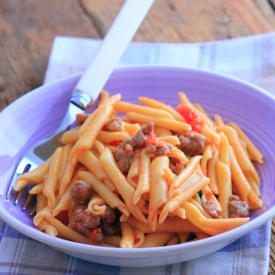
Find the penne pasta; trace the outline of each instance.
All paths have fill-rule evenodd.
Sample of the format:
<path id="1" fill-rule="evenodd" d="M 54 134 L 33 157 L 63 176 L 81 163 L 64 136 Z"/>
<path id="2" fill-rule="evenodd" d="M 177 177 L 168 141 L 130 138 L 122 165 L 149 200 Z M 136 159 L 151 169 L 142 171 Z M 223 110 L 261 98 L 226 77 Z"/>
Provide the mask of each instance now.
<path id="1" fill-rule="evenodd" d="M 228 123 L 228 125 L 234 129 L 237 133 L 240 139 L 242 139 L 245 143 L 247 147 L 249 153 L 252 159 L 260 163 L 263 163 L 263 156 L 261 152 L 259 150 L 255 145 L 248 137 L 239 126 L 234 123 L 230 122 L 232 123 Z"/>
<path id="2" fill-rule="evenodd" d="M 98 105 L 99 106 L 101 106 L 107 103 L 110 97 L 108 92 L 103 90 L 102 90 L 100 94 L 100 99 Z"/>
<path id="3" fill-rule="evenodd" d="M 174 233 L 166 232 L 155 232 L 151 233 L 148 233 L 146 236 L 142 246 L 140 247 L 154 247 L 163 246 L 167 244 L 172 237 L 173 237 Z"/>
<path id="4" fill-rule="evenodd" d="M 147 223 L 147 219 L 144 216 L 140 209 L 136 207 L 133 203 L 133 197 L 135 189 L 129 184 L 127 180 L 121 172 L 117 167 L 116 163 L 113 156 L 111 152 L 107 147 L 104 152 L 101 154 L 100 158 L 100 162 L 103 168 L 104 167 L 109 167 L 105 171 L 114 184 L 116 188 L 121 195 L 125 202 L 125 203 L 132 214 L 138 219 L 139 219 L 145 223 Z"/>
<path id="5" fill-rule="evenodd" d="M 223 120 L 219 115 L 215 114 L 214 117 L 216 125 L 217 126 L 223 126 L 224 125 L 224 121 Z"/>
<path id="6" fill-rule="evenodd" d="M 218 185 L 217 181 L 216 164 L 218 160 L 219 156 L 219 152 L 217 148 L 215 147 L 213 147 L 213 155 L 211 159 L 210 158 L 207 164 L 207 176 L 209 177 L 210 181 L 209 186 L 212 192 L 216 195 L 220 194 L 219 193 Z"/>
<path id="7" fill-rule="evenodd" d="M 150 180 L 149 203 L 149 210 L 148 221 L 153 232 L 154 230 L 155 232 L 157 221 L 158 211 L 160 207 L 164 205 L 167 202 L 168 198 L 167 199 L 168 191 L 168 186 L 164 176 L 164 168 L 167 168 L 169 163 L 169 159 L 166 157 L 158 157 L 153 160 L 150 166 Z"/>
<path id="8" fill-rule="evenodd" d="M 35 169 L 23 174 L 19 177 L 17 179 L 14 188 L 15 191 L 18 191 L 30 183 L 35 184 L 39 184 L 43 182 L 44 182 L 44 176 L 48 173 L 52 159 L 52 157 L 46 160 L 46 161 L 36 168 Z"/>
<path id="9" fill-rule="evenodd" d="M 127 177 L 128 182 L 135 188 L 137 187 L 138 183 L 139 176 L 140 164 L 140 150 L 136 150 L 134 156 L 134 157 L 130 166 Z"/>
<path id="10" fill-rule="evenodd" d="M 186 211 L 186 215 L 187 219 L 193 223 L 196 226 L 206 233 L 212 236 L 220 234 L 233 229 L 248 222 L 250 218 L 241 218 L 219 219 L 209 219 L 203 216 L 201 212 L 192 204 L 190 202 L 186 202 L 183 206 L 183 207 Z"/>
<path id="11" fill-rule="evenodd" d="M 146 115 L 142 115 L 134 112 L 129 112 L 125 115 L 131 120 L 143 123 L 148 123 L 152 121 L 155 125 L 174 131 L 180 131 L 185 130 L 189 131 L 191 130 L 191 126 L 188 124 L 184 122 L 163 118 L 154 117 Z"/>
<path id="12" fill-rule="evenodd" d="M 108 117 L 109 117 L 113 110 L 112 106 L 108 105 L 104 105 L 97 110 L 99 110 L 97 114 L 95 116 L 93 120 L 87 128 L 79 138 L 79 139 L 74 145 L 70 153 L 70 160 L 73 164 L 76 160 L 76 155 L 80 152 L 91 149 L 98 134 L 101 130 L 105 123 Z"/>
<path id="13" fill-rule="evenodd" d="M 64 132 L 62 135 L 61 140 L 62 145 L 65 145 L 70 143 L 74 143 L 78 141 L 79 137 L 79 132 L 77 130 L 73 129 L 72 130 Z"/>
<path id="14" fill-rule="evenodd" d="M 78 174 L 78 178 L 85 181 L 89 183 L 92 189 L 98 193 L 101 197 L 110 207 L 119 209 L 124 215 L 129 216 L 129 211 L 127 207 L 124 203 L 124 202 L 119 199 L 112 191 L 96 178 L 91 172 L 83 171 L 79 171 Z"/>
<path id="15" fill-rule="evenodd" d="M 43 192 L 44 196 L 46 196 L 48 200 L 48 204 L 49 206 L 53 206 L 55 202 L 56 197 L 55 192 L 56 194 L 56 187 L 58 183 L 59 174 L 61 166 L 61 160 L 63 151 L 60 146 L 60 148 L 59 149 L 58 147 L 53 156 L 52 161 L 50 165 L 49 172 L 49 176 L 48 174 L 47 180 L 44 185 Z"/>
<path id="16" fill-rule="evenodd" d="M 231 179 L 230 162 L 229 143 L 227 138 L 222 131 L 220 134 L 220 148 L 219 159 L 216 164 L 217 178 L 218 185 L 219 191 L 219 199 L 218 199 L 221 206 L 221 216 L 224 218 L 228 218 L 228 214 L 229 212 L 228 208 L 229 198 L 232 194 L 232 184 Z"/>
<path id="17" fill-rule="evenodd" d="M 201 240 L 230 230 L 249 222 L 249 210 L 262 208 L 260 177 L 252 161 L 263 162 L 263 155 L 239 126 L 233 123 L 225 124 L 222 117 L 216 114 L 213 120 L 200 104 L 193 104 L 183 92 L 178 92 L 179 102 L 178 106 L 169 106 L 159 101 L 145 97 L 139 97 L 140 104 L 121 101 L 120 93 L 111 97 L 107 91 L 102 91 L 97 109 L 90 114 L 77 114 L 77 127 L 63 133 L 61 140 L 62 146 L 57 148 L 53 155 L 46 161 L 35 169 L 20 176 L 16 181 L 15 190 L 20 191 L 28 185 L 29 193 L 37 198 L 36 214 L 33 220 L 34 225 L 41 231 L 52 236 L 86 244 L 120 248 L 140 248 L 174 245 Z M 119 118 L 121 112 L 124 116 Z"/>
<path id="18" fill-rule="evenodd" d="M 78 161 L 82 163 L 85 167 L 87 167 L 89 171 L 90 171 L 96 176 L 98 180 L 102 181 L 111 191 L 114 191 L 115 190 L 115 186 L 114 185 L 111 181 L 101 165 L 98 158 L 96 157 L 94 153 L 88 150 L 78 154 L 77 157 Z"/>
<path id="19" fill-rule="evenodd" d="M 133 196 L 133 204 L 136 205 L 139 201 L 141 197 L 144 193 L 148 193 L 150 189 L 150 158 L 148 154 L 146 153 L 146 149 L 142 149 L 140 153 L 139 168 L 139 173 L 137 186 Z"/>
<path id="20" fill-rule="evenodd" d="M 70 183 L 67 189 L 61 198 L 56 206 L 53 211 L 53 216 L 57 216 L 60 212 L 64 211 L 68 211 L 70 207 L 72 200 L 72 198 L 70 194 L 70 188 L 74 183 L 75 181 L 79 179 L 78 176 L 77 172 L 85 170 L 85 169 L 86 168 L 82 167 L 77 170 L 77 171 L 74 175 L 70 182 Z"/>
<path id="21" fill-rule="evenodd" d="M 166 111 L 172 115 L 177 121 L 181 121 L 183 122 L 185 121 L 181 115 L 171 107 L 165 104 L 160 102 L 153 99 L 150 99 L 146 97 L 139 97 L 138 99 L 140 103 L 150 107 Z"/>
<path id="22" fill-rule="evenodd" d="M 213 155 L 213 146 L 211 145 L 207 145 L 205 148 L 201 161 L 201 168 L 204 175 L 207 176 L 207 165 L 209 160 L 212 159 Z"/>
<path id="23" fill-rule="evenodd" d="M 120 112 L 124 113 L 131 112 L 131 111 L 134 112 L 141 114 L 150 116 L 163 118 L 174 119 L 174 118 L 169 112 L 159 109 L 148 107 L 130 103 L 128 102 L 118 101 L 114 106 L 114 110 Z"/>
<path id="24" fill-rule="evenodd" d="M 102 199 L 103 198 L 96 193 L 93 193 L 93 194 L 88 204 L 87 211 L 95 216 L 101 215 L 105 212 L 106 208 L 106 202 Z"/>
<path id="25" fill-rule="evenodd" d="M 200 156 L 196 156 L 192 158 L 191 158 L 185 169 L 179 174 L 171 185 L 169 189 L 169 198 L 172 198 L 177 188 L 179 188 L 181 184 L 183 184 L 194 172 L 200 161 L 202 157 Z"/>
<path id="26" fill-rule="evenodd" d="M 130 137 L 133 137 L 140 129 L 141 128 L 139 124 L 137 123 L 130 123 L 124 122 L 122 123 L 123 127 Z"/>
<path id="27" fill-rule="evenodd" d="M 253 177 L 255 181 L 259 184 L 260 180 L 257 172 L 253 164 L 245 152 L 239 140 L 237 132 L 232 127 L 228 126 L 221 126 L 217 127 L 217 129 L 218 133 L 219 132 L 223 131 L 226 136 L 227 136 L 229 143 L 233 149 L 237 159 L 239 163 L 242 170 L 252 174 Z"/>
<path id="28" fill-rule="evenodd" d="M 128 134 L 121 132 L 116 132 L 100 131 L 97 136 L 97 140 L 103 143 L 111 143 L 116 140 L 123 141 L 130 137 L 129 136 Z"/>
<path id="29" fill-rule="evenodd" d="M 128 248 L 141 247 L 143 244 L 145 240 L 145 236 L 143 232 L 141 230 L 134 228 L 132 228 L 130 224 L 127 222 L 122 222 L 121 225 L 122 237 L 120 243 L 120 247 L 124 248 Z"/>
<path id="30" fill-rule="evenodd" d="M 160 213 L 159 222 L 162 223 L 168 215 L 170 213 L 174 211 L 195 195 L 197 193 L 205 186 L 209 183 L 209 179 L 206 177 L 202 175 L 200 179 L 194 183 L 192 184 L 182 192 L 179 194 L 175 196 L 167 202 Z"/>

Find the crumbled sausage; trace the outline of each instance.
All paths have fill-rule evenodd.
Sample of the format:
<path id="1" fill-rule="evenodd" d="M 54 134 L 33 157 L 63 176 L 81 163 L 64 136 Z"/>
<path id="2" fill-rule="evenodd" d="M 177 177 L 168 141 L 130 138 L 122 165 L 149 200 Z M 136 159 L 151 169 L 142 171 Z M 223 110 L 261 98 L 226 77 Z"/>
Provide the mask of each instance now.
<path id="1" fill-rule="evenodd" d="M 85 113 L 80 113 L 76 114 L 77 125 L 81 125 L 84 121 L 85 123 L 85 121 L 89 116 L 89 114 Z"/>
<path id="2" fill-rule="evenodd" d="M 118 167 L 122 173 L 126 173 L 129 170 L 130 166 L 131 163 L 134 157 L 134 153 L 132 145 L 126 144 L 125 148 L 120 148 L 118 149 L 115 157 L 117 164 Z"/>
<path id="3" fill-rule="evenodd" d="M 249 215 L 249 207 L 247 203 L 248 202 L 242 201 L 241 202 L 239 197 L 235 195 L 231 195 L 230 197 L 229 195 L 229 216 L 230 218 L 239 217 L 248 217 Z"/>
<path id="4" fill-rule="evenodd" d="M 91 189 L 89 183 L 86 182 L 81 180 L 76 180 L 73 185 L 70 189 L 70 195 L 72 196 L 72 200 L 76 203 L 74 204 L 78 205 L 84 204 L 90 199 L 91 195 Z"/>
<path id="5" fill-rule="evenodd" d="M 205 144 L 205 137 L 201 134 L 193 132 L 190 132 L 186 131 L 185 133 L 179 136 L 179 139 L 180 143 L 178 146 L 178 148 L 190 157 L 191 157 L 202 154 L 203 150 L 204 152 Z"/>
<path id="6" fill-rule="evenodd" d="M 119 149 L 124 149 L 127 144 L 131 145 L 134 148 L 143 146 L 144 144 L 147 140 L 149 135 L 153 134 L 154 132 L 154 124 L 153 122 L 149 122 L 148 124 L 143 126 L 134 136 L 127 139 L 119 145 Z"/>
<path id="7" fill-rule="evenodd" d="M 119 117 L 113 117 L 115 118 L 111 118 L 107 123 L 105 127 L 105 130 L 108 131 L 113 132 L 117 132 L 121 131 L 122 119 Z"/>
<path id="8" fill-rule="evenodd" d="M 106 235 L 111 235 L 115 234 L 115 230 L 116 230 L 114 225 L 112 224 L 115 222 L 116 216 L 115 211 L 108 206 L 106 206 L 105 212 L 101 214 L 101 226 L 102 232 Z"/>
<path id="9" fill-rule="evenodd" d="M 170 153 L 172 146 L 166 142 L 163 141 L 159 141 L 155 143 L 155 145 L 150 144 L 146 146 L 146 153 L 151 157 L 155 157 L 167 155 Z"/>
<path id="10" fill-rule="evenodd" d="M 202 206 L 205 211 L 213 218 L 216 219 L 221 218 L 213 202 L 209 201 L 202 203 Z"/>
<path id="11" fill-rule="evenodd" d="M 109 224 L 102 224 L 101 227 L 101 229 L 105 236 L 106 235 L 114 235 L 115 233 L 115 227 L 113 225 Z"/>
<path id="12" fill-rule="evenodd" d="M 141 130 L 143 134 L 148 136 L 149 135 L 153 133 L 154 131 L 154 124 L 153 122 L 149 122 L 149 123 L 143 126 Z"/>
<path id="13" fill-rule="evenodd" d="M 143 126 L 136 134 L 136 135 L 129 140 L 130 145 L 134 147 L 138 147 L 143 146 L 145 142 L 148 138 L 148 136 L 152 134 L 154 131 L 154 124 L 153 122 L 149 122 L 148 124 Z"/>
<path id="14" fill-rule="evenodd" d="M 173 173 L 178 174 L 176 175 L 180 174 L 181 171 L 187 166 L 187 162 L 183 162 L 175 158 L 170 158 L 170 162 L 169 167 Z"/>
<path id="15" fill-rule="evenodd" d="M 74 218 L 74 228 L 81 233 L 86 233 L 89 229 L 93 229 L 97 228 L 100 224 L 100 217 L 91 214 L 86 210 L 79 209 L 75 211 Z"/>
<path id="16" fill-rule="evenodd" d="M 102 243 L 104 238 L 104 236 L 102 232 L 101 228 L 97 228 L 95 229 L 89 230 L 86 234 L 88 238 L 98 243 Z"/>
<path id="17" fill-rule="evenodd" d="M 108 206 L 106 206 L 105 211 L 100 215 L 101 219 L 101 222 L 104 224 L 110 224 L 114 222 L 115 218 L 115 213 L 113 209 L 112 209 Z"/>
<path id="18" fill-rule="evenodd" d="M 137 132 L 135 136 L 126 140 L 119 145 L 115 157 L 117 164 L 122 173 L 126 174 L 128 171 L 130 167 L 130 165 L 134 157 L 134 148 L 137 147 L 143 146 L 145 142 L 148 138 L 148 135 L 152 134 L 154 129 L 154 124 L 153 122 L 149 122 L 148 124 L 144 126 Z"/>
<path id="19" fill-rule="evenodd" d="M 172 145 L 164 141 L 160 141 L 155 137 L 154 130 L 154 122 L 150 122 L 145 125 L 137 132 L 135 136 L 126 140 L 119 145 L 116 154 L 115 158 L 118 166 L 122 173 L 126 174 L 128 171 L 131 163 L 134 157 L 134 149 L 138 147 L 146 148 L 146 153 L 151 157 L 155 157 L 167 155 L 171 152 Z M 147 142 L 148 140 L 152 140 L 152 142 Z"/>
<path id="20" fill-rule="evenodd" d="M 113 223 L 116 217 L 115 215 L 115 211 L 108 206 L 107 205 L 104 212 L 100 215 L 94 215 L 90 213 L 87 209 L 83 209 L 83 205 L 79 205 L 76 209 L 74 213 L 74 221 L 72 227 L 74 229 L 82 234 L 86 235 L 87 237 L 96 242 L 102 242 L 105 235 L 110 235 L 115 233 L 115 227 Z"/>

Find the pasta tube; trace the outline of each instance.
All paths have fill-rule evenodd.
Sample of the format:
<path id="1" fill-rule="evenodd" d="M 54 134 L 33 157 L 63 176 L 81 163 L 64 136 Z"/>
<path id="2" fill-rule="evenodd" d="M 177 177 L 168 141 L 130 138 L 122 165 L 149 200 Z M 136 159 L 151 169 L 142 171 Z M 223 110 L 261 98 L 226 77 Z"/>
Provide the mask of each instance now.
<path id="1" fill-rule="evenodd" d="M 47 197 L 49 206 L 53 206 L 55 202 L 56 197 L 55 195 L 56 187 L 58 183 L 58 176 L 60 171 L 61 165 L 61 160 L 63 151 L 60 146 L 59 148 L 57 148 L 53 156 L 53 157 L 52 161 L 50 165 L 49 174 L 45 183 L 43 190 L 43 194 Z"/>
<path id="2" fill-rule="evenodd" d="M 47 174 L 49 170 L 52 159 L 52 157 L 46 160 L 46 161 L 36 168 L 35 169 L 23 174 L 19 177 L 17 179 L 15 183 L 14 190 L 17 191 L 18 191 L 30 183 L 37 184 L 43 183 L 45 174 Z"/>
<path id="3" fill-rule="evenodd" d="M 156 227 L 158 211 L 159 208 L 167 202 L 168 198 L 167 199 L 168 188 L 167 183 L 164 176 L 164 168 L 168 167 L 169 165 L 169 161 L 168 157 L 164 156 L 160 157 L 158 157 L 153 160 L 150 166 L 150 180 L 149 203 L 149 213 L 148 220 L 152 231 L 155 231 Z"/>
<path id="4" fill-rule="evenodd" d="M 220 234 L 233 229 L 242 225 L 248 222 L 250 218 L 241 218 L 219 219 L 209 219 L 204 216 L 203 215 L 194 205 L 189 202 L 187 202 L 182 206 L 186 211 L 186 215 L 187 219 L 193 223 L 196 226 L 206 233 L 212 236 Z"/>
<path id="5" fill-rule="evenodd" d="M 251 140 L 243 131 L 239 126 L 234 123 L 230 122 L 232 123 L 228 123 L 229 126 L 233 128 L 234 128 L 238 135 L 245 143 L 247 147 L 249 153 L 252 159 L 260 163 L 263 163 L 263 156 L 261 152 L 260 151 Z"/>
<path id="6" fill-rule="evenodd" d="M 92 147 L 97 136 L 101 130 L 104 125 L 106 120 L 108 119 L 111 114 L 113 110 L 112 106 L 108 105 L 104 105 L 97 110 L 99 110 L 97 114 L 86 130 L 82 134 L 79 139 L 74 145 L 70 153 L 70 159 L 71 163 L 76 161 L 75 159 L 78 153 L 83 151 L 86 150 L 90 150 Z"/>
<path id="7" fill-rule="evenodd" d="M 196 156 L 192 158 L 191 158 L 187 165 L 185 169 L 179 174 L 171 185 L 169 189 L 169 196 L 168 194 L 169 199 L 171 199 L 176 191 L 180 186 L 182 184 L 193 174 L 202 157 L 203 156 Z"/>
<path id="8" fill-rule="evenodd" d="M 151 99 L 147 97 L 140 97 L 138 98 L 140 103 L 153 108 L 164 110 L 171 114 L 177 121 L 185 121 L 183 118 L 176 110 L 169 106 L 163 103 L 153 99 Z"/>
<path id="9" fill-rule="evenodd" d="M 166 111 L 159 109 L 148 107 L 130 103 L 128 102 L 127 102 L 120 101 L 115 103 L 114 108 L 115 111 L 126 113 L 131 111 L 142 114 L 150 116 L 163 118 L 174 119 L 172 115 Z"/>
<path id="10" fill-rule="evenodd" d="M 125 177 L 118 168 L 114 159 L 112 152 L 107 148 L 104 151 L 101 155 L 99 160 L 103 168 L 105 168 L 105 171 L 114 184 L 116 188 L 116 189 L 122 197 L 131 213 L 138 219 L 139 219 L 145 223 L 147 223 L 147 220 L 139 208 L 133 204 L 133 198 L 134 192 L 135 190 L 133 186 L 131 186 Z"/>
<path id="11" fill-rule="evenodd" d="M 247 171 L 253 175 L 255 181 L 259 184 L 260 180 L 257 172 L 254 166 L 247 155 L 240 142 L 237 133 L 232 127 L 228 126 L 218 126 L 217 129 L 218 132 L 224 132 L 228 139 L 229 143 L 232 147 L 235 153 L 237 159 L 243 171 Z"/>
<path id="12" fill-rule="evenodd" d="M 78 174 L 79 179 L 80 179 L 89 183 L 92 189 L 96 191 L 109 206 L 114 209 L 115 208 L 119 209 L 124 215 L 129 216 L 129 211 L 125 204 L 120 200 L 118 196 L 117 196 L 107 187 L 94 176 L 91 172 L 85 171 L 79 171 Z"/>
<path id="13" fill-rule="evenodd" d="M 161 223 L 164 221 L 168 214 L 174 211 L 182 205 L 191 198 L 197 193 L 205 186 L 209 183 L 209 178 L 206 177 L 202 175 L 202 177 L 196 182 L 189 187 L 180 194 L 174 197 L 167 202 L 163 208 L 160 214 L 159 221 Z"/>
<path id="14" fill-rule="evenodd" d="M 130 112 L 126 113 L 126 115 L 128 118 L 134 121 L 136 121 L 144 123 L 154 122 L 155 125 L 163 127 L 173 131 L 179 131 L 184 130 L 189 131 L 191 130 L 191 126 L 188 124 L 184 122 L 173 120 L 165 118 L 161 118 L 144 115 L 139 114 L 134 112 Z"/>
<path id="15" fill-rule="evenodd" d="M 218 199 L 221 206 L 221 216 L 224 218 L 228 218 L 228 208 L 229 198 L 232 193 L 231 171 L 230 170 L 230 162 L 229 143 L 227 138 L 222 131 L 220 134 L 221 143 L 220 141 L 220 154 L 219 161 L 216 163 L 217 177 L 219 191 L 219 195 Z"/>
<path id="16" fill-rule="evenodd" d="M 141 247 L 143 244 L 144 243 L 145 237 L 144 233 L 140 230 L 136 228 L 135 229 L 131 227 L 131 225 L 127 222 L 123 222 L 122 224 L 121 222 L 121 227 L 122 237 L 120 243 L 120 247 L 125 248 Z"/>
<path id="17" fill-rule="evenodd" d="M 136 205 L 139 201 L 142 195 L 145 193 L 149 192 L 150 188 L 150 158 L 146 152 L 146 149 L 143 149 L 140 154 L 139 169 L 139 173 L 138 182 L 135 192 L 134 190 L 133 201 L 134 205 Z"/>

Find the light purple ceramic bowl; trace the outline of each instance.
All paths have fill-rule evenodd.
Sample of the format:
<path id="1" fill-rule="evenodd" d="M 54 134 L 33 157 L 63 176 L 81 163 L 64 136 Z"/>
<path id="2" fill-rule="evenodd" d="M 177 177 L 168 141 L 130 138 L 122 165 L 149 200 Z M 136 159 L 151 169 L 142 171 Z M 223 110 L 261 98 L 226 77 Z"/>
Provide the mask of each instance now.
<path id="1" fill-rule="evenodd" d="M 121 93 L 124 101 L 138 102 L 137 96 L 148 96 L 174 106 L 178 105 L 177 91 L 184 91 L 192 102 L 200 103 L 211 116 L 217 113 L 227 122 L 232 121 L 237 122 L 262 152 L 264 156 L 264 165 L 256 165 L 262 182 L 261 189 L 264 206 L 262 210 L 252 213 L 250 222 L 238 228 L 211 238 L 185 244 L 165 247 L 138 249 L 126 249 L 99 247 L 80 244 L 52 237 L 38 231 L 33 225 L 32 220 L 27 213 L 21 211 L 20 207 L 13 205 L 12 201 L 6 200 L 6 194 L 11 178 L 18 163 L 24 153 L 32 144 L 41 139 L 52 134 L 59 125 L 66 111 L 70 97 L 71 92 L 80 76 L 76 75 L 54 83 L 39 88 L 29 93 L 17 100 L 5 109 L 0 115 L 0 217 L 11 226 L 22 233 L 34 239 L 47 244 L 67 254 L 86 260 L 99 263 L 122 266 L 154 266 L 174 263 L 191 260 L 213 252 L 228 245 L 242 236 L 263 224 L 275 216 L 275 140 L 275 98 L 263 90 L 245 82 L 221 75 L 197 70 L 167 67 L 144 67 L 128 67 L 116 69 L 104 88 L 112 94 Z"/>

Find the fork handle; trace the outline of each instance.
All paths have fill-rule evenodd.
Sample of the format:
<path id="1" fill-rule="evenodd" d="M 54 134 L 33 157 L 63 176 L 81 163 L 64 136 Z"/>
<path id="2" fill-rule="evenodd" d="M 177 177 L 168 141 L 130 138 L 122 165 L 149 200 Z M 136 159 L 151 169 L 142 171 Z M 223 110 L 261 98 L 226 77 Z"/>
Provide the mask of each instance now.
<path id="1" fill-rule="evenodd" d="M 154 1 L 155 0 L 127 0 L 121 9 L 119 13 L 96 53 L 91 63 L 76 85 L 71 98 L 68 110 L 61 124 L 57 130 L 56 133 L 66 130 L 75 120 L 75 115 L 84 111 L 97 99 L 99 94 L 107 81 L 127 46 L 130 42 Z"/>
<path id="2" fill-rule="evenodd" d="M 87 94 L 92 102 L 96 99 L 103 88 L 122 55 L 128 45 L 132 39 L 137 30 L 147 13 L 154 1 L 155 0 L 127 0 L 121 9 L 113 24 L 103 40 L 90 65 L 80 79 L 75 88 L 75 91 L 83 92 Z"/>

